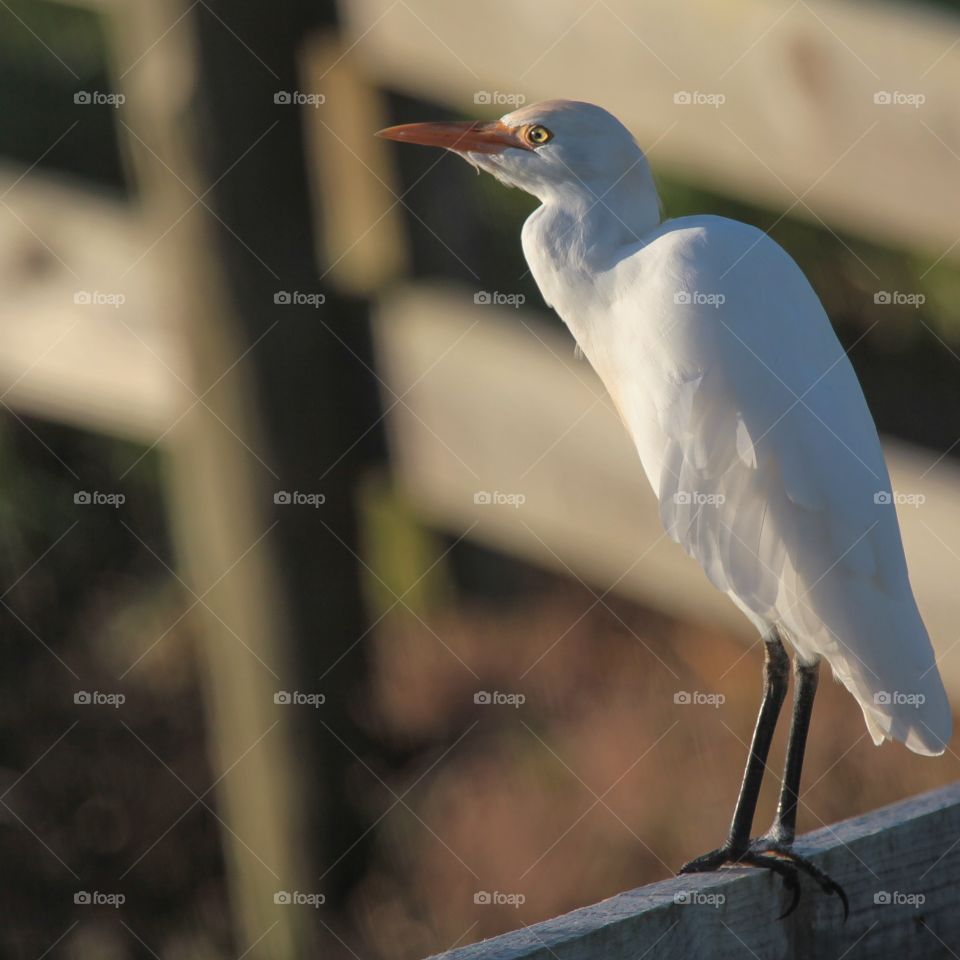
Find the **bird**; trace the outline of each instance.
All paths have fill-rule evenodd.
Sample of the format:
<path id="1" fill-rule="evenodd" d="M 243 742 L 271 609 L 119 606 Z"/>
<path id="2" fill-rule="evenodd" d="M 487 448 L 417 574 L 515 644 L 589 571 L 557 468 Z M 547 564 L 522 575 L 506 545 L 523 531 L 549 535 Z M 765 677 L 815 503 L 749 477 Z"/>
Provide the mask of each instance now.
<path id="1" fill-rule="evenodd" d="M 856 374 L 812 285 L 794 260 L 769 234 L 747 223 L 709 214 L 665 219 L 648 159 L 628 128 L 604 108 L 584 101 L 549 100 L 516 109 L 497 120 L 410 123 L 378 131 L 386 140 L 445 148 L 506 184 L 541 201 L 521 229 L 522 252 L 545 302 L 558 314 L 603 383 L 637 450 L 643 471 L 658 499 L 662 526 L 755 627 L 764 645 L 763 693 L 728 836 L 718 848 L 681 866 L 681 874 L 744 865 L 767 869 L 780 876 L 792 899 L 781 917 L 797 908 L 802 873 L 842 901 L 845 919 L 850 905 L 844 888 L 794 848 L 803 759 L 821 660 L 856 700 L 875 745 L 893 739 L 919 755 L 941 755 L 951 736 L 952 716 L 931 643 L 910 586 L 893 491 L 875 425 Z M 790 682 L 790 651 L 793 655 L 794 693 L 784 770 L 774 821 L 766 833 L 752 838 L 753 821 L 773 735 Z"/>

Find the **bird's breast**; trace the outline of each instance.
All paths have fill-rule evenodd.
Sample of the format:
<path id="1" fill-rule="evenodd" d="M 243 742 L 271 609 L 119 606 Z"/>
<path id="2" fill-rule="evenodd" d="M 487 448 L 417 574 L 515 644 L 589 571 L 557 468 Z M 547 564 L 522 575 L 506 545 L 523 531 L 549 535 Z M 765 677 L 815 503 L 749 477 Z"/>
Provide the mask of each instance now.
<path id="1" fill-rule="evenodd" d="M 554 307 L 572 333 L 584 355 L 601 381 L 635 446 L 645 472 L 654 492 L 659 492 L 660 477 L 667 441 L 660 419 L 662 404 L 671 394 L 677 381 L 669 353 L 657 339 L 658 328 L 655 319 L 644 325 L 641 304 L 635 322 L 625 323 L 608 305 L 602 290 L 594 289 L 593 296 L 571 295 L 560 281 L 555 288 Z"/>
<path id="2" fill-rule="evenodd" d="M 623 259 L 609 254 L 586 253 L 570 241 L 570 228 L 560 214 L 541 207 L 526 221 L 522 238 L 525 257 L 544 299 L 563 320 L 609 394 L 638 451 L 645 473 L 657 493 L 667 439 L 660 425 L 658 404 L 670 395 L 671 386 L 677 379 L 670 342 L 678 331 L 664 328 L 672 320 L 661 304 L 661 285 L 643 283 L 637 273 L 643 267 L 641 258 L 633 255 L 628 266 Z M 629 287 L 629 310 L 624 311 L 624 286 Z"/>

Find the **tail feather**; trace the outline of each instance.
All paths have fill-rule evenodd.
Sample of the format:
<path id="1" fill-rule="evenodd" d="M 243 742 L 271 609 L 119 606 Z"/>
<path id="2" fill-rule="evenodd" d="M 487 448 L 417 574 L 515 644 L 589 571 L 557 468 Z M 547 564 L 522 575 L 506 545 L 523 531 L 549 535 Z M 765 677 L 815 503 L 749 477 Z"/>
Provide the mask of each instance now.
<path id="1" fill-rule="evenodd" d="M 824 653 L 836 676 L 859 702 L 870 735 L 877 745 L 887 739 L 901 741 L 914 753 L 933 756 L 944 752 L 952 734 L 952 713 L 926 630 L 911 596 L 890 597 L 874 595 L 871 615 L 865 624 L 862 609 L 857 619 L 860 632 L 849 646 L 833 641 L 823 642 Z M 849 620 L 843 627 L 854 629 Z"/>
<path id="2" fill-rule="evenodd" d="M 803 659 L 826 658 L 834 674 L 859 703 L 871 738 L 878 744 L 887 739 L 903 742 L 911 751 L 925 755 L 943 754 L 952 734 L 952 714 L 929 638 L 907 580 L 896 593 L 882 587 L 875 577 L 867 577 L 855 571 L 834 570 L 810 591 L 808 612 L 817 614 L 816 625 L 795 606 L 781 615 L 788 634 Z"/>
<path id="3" fill-rule="evenodd" d="M 937 756 L 944 752 L 952 734 L 952 716 L 945 692 L 937 675 L 936 682 L 929 685 L 922 704 L 915 705 L 911 704 L 883 708 L 872 704 L 868 705 L 860 694 L 851 689 L 861 706 L 868 730 L 875 744 L 879 745 L 885 740 L 896 740 L 904 743 L 912 752 L 927 756 Z"/>

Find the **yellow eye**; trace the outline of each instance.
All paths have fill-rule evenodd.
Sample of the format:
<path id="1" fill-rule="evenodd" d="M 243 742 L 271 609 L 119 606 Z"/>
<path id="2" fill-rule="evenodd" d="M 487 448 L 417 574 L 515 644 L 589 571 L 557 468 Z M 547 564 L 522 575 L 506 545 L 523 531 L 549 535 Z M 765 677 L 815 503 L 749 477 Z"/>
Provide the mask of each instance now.
<path id="1" fill-rule="evenodd" d="M 526 139 L 532 144 L 537 145 L 541 145 L 546 143 L 552 139 L 553 135 L 548 129 L 541 125 L 531 125 L 526 132 Z"/>

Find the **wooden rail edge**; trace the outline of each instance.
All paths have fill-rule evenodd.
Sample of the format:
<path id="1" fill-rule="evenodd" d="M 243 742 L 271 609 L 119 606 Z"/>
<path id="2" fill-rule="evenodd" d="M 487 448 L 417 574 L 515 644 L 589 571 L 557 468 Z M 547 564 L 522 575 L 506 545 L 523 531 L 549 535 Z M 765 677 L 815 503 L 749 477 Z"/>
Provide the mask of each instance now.
<path id="1" fill-rule="evenodd" d="M 787 919 L 777 920 L 790 900 L 779 879 L 764 871 L 748 868 L 726 868 L 714 874 L 678 877 L 620 894 L 597 904 L 504 935 L 437 955 L 437 960 L 625 960 L 685 958 L 813 957 L 835 960 L 840 958 L 957 956 L 960 951 L 960 913 L 957 882 L 960 877 L 960 782 L 799 837 L 796 847 L 845 887 L 852 908 L 846 924 L 838 898 L 826 895 L 807 877 L 801 879 L 803 892 L 798 909 Z"/>

